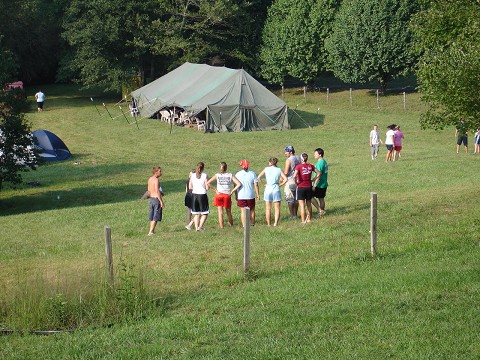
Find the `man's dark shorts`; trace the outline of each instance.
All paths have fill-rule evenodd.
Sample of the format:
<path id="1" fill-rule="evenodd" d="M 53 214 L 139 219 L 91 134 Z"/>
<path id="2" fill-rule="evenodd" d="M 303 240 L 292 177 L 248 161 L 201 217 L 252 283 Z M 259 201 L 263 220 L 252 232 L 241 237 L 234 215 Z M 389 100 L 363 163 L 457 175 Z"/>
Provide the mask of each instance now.
<path id="1" fill-rule="evenodd" d="M 463 142 L 464 146 L 468 146 L 468 137 L 464 135 L 463 136 L 459 136 L 457 141 L 457 145 L 461 145 Z"/>
<path id="2" fill-rule="evenodd" d="M 157 221 L 157 222 L 162 220 L 162 209 L 160 205 L 160 201 L 156 198 L 150 198 L 149 209 L 149 220 L 152 221 Z"/>
<path id="3" fill-rule="evenodd" d="M 321 199 L 326 197 L 326 194 L 327 188 L 315 188 L 314 193 L 314 197 Z"/>
<path id="4" fill-rule="evenodd" d="M 386 145 L 386 147 L 388 151 L 392 151 L 394 146 L 392 145 Z"/>
<path id="5" fill-rule="evenodd" d="M 43 104 L 45 103 L 41 102 L 37 102 L 37 108 L 42 109 L 43 109 Z"/>

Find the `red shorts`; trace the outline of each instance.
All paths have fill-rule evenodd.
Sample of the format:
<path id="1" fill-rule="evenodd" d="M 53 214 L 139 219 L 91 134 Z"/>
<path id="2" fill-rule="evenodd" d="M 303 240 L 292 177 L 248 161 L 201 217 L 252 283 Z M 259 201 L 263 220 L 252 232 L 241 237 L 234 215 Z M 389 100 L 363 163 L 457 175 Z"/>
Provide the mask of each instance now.
<path id="1" fill-rule="evenodd" d="M 401 151 L 402 150 L 402 146 L 394 146 L 394 150 L 397 151 Z"/>
<path id="2" fill-rule="evenodd" d="M 231 197 L 232 196 L 227 194 L 221 193 L 216 193 L 214 196 L 214 200 L 213 205 L 218 207 L 222 207 L 228 209 L 230 209 L 232 204 Z"/>
<path id="3" fill-rule="evenodd" d="M 253 210 L 255 209 L 255 199 L 242 200 L 238 199 L 240 200 L 237 200 L 237 205 L 242 208 L 244 207 L 248 207 Z"/>

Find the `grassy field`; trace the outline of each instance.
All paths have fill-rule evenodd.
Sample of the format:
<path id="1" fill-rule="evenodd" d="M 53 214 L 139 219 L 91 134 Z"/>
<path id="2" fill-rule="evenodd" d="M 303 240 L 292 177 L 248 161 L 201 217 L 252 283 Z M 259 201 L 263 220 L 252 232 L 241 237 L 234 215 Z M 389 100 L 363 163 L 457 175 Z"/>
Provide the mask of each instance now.
<path id="1" fill-rule="evenodd" d="M 377 105 L 375 93 L 364 90 L 348 91 L 331 92 L 327 101 L 325 92 L 308 93 L 305 100 L 301 89 L 287 89 L 284 99 L 296 113 L 291 112 L 292 131 L 202 134 L 194 129 L 176 128 L 149 118 L 139 122 L 139 129 L 126 121 L 114 104 L 117 99 L 67 86 L 52 86 L 41 89 L 47 94 L 44 113 L 27 113 L 33 129 L 48 129 L 61 137 L 75 156 L 67 161 L 48 164 L 24 176 L 26 182 L 38 181 L 42 186 L 0 191 L 0 328 L 47 331 L 55 319 L 39 319 L 31 314 L 49 298 L 55 317 L 76 310 L 83 299 L 94 296 L 105 280 L 104 226 L 111 225 L 116 275 L 128 288 L 141 287 L 152 301 L 150 310 L 139 318 L 105 324 L 109 317 L 87 318 L 77 331 L 45 337 L 15 334 L 0 337 L 0 357 L 7 359 L 59 358 L 252 359 L 337 359 L 342 358 L 467 359 L 480 358 L 480 248 L 479 167 L 480 155 L 455 153 L 454 128 L 441 131 L 421 130 L 418 121 L 422 108 L 418 94 L 407 93 L 405 112 L 402 92 L 382 97 Z M 188 172 L 198 161 L 205 161 L 208 175 L 216 173 L 220 161 L 227 161 L 232 172 L 239 170 L 238 161 L 246 157 L 257 174 L 267 165 L 268 157 L 277 156 L 283 164 L 283 149 L 288 143 L 313 155 L 314 148 L 323 147 L 330 169 L 326 216 L 306 226 L 288 219 L 285 203 L 279 228 L 265 226 L 263 202 L 257 206 L 257 226 L 251 229 L 251 273 L 246 279 L 242 273 L 243 235 L 236 206 L 233 210 L 236 226 L 222 230 L 217 227 L 215 208 L 206 223 L 207 231 L 196 233 L 185 230 L 184 186 Z M 376 122 L 383 135 L 391 122 L 401 125 L 405 135 L 403 158 L 393 164 L 370 160 L 368 133 Z M 164 216 L 155 237 L 148 237 L 147 202 L 140 200 L 154 164 L 164 167 L 161 183 L 166 193 Z M 369 215 L 371 191 L 378 193 L 378 257 L 369 257 Z M 100 103 L 105 102 L 116 119 L 111 120 Z M 93 95 L 101 117 L 89 98 Z"/>

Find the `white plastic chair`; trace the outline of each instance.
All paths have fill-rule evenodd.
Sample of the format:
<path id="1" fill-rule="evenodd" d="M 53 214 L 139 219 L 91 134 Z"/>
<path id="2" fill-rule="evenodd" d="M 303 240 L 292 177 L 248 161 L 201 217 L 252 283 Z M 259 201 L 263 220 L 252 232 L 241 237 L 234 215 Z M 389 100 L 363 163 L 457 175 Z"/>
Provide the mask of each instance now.
<path id="1" fill-rule="evenodd" d="M 160 110 L 159 112 L 161 116 L 161 121 L 165 121 L 169 122 L 171 118 L 171 112 L 169 110 L 165 109 L 164 110 Z"/>
<path id="2" fill-rule="evenodd" d="M 197 122 L 197 127 L 198 131 L 202 131 L 201 130 L 205 131 L 206 127 L 205 129 L 205 121 L 203 120 L 198 120 L 197 118 L 196 124 Z"/>

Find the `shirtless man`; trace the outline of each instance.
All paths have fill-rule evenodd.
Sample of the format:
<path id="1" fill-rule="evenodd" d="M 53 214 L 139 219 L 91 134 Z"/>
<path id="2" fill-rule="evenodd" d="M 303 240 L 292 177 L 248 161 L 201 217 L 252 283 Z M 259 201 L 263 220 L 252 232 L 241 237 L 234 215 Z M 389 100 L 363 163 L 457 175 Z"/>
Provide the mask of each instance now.
<path id="1" fill-rule="evenodd" d="M 162 175 L 162 171 L 161 167 L 153 167 L 153 174 L 148 180 L 148 191 L 150 192 L 149 209 L 149 213 L 150 227 L 149 231 L 148 236 L 153 236 L 154 232 L 157 222 L 162 220 L 162 210 L 164 206 L 162 195 L 160 191 L 160 183 L 158 178 Z"/>

